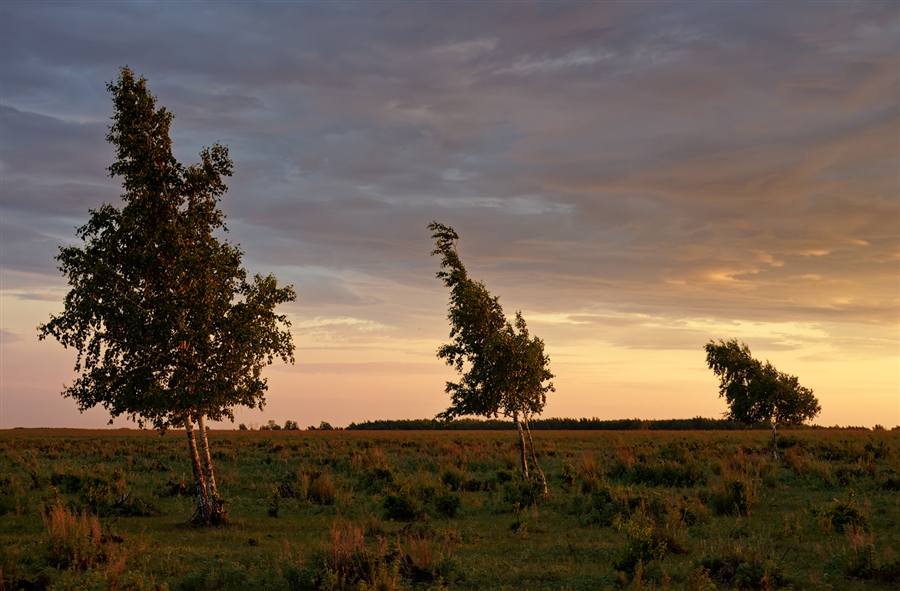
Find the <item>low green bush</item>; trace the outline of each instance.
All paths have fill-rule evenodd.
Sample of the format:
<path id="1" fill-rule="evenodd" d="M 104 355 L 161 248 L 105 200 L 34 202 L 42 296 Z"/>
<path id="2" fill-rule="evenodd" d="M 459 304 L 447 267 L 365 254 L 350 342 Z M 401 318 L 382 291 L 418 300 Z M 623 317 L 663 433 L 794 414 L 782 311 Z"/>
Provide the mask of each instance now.
<path id="1" fill-rule="evenodd" d="M 393 493 L 386 495 L 382 503 L 383 516 L 386 520 L 405 521 L 411 521 L 417 518 L 418 512 L 415 501 L 411 498 L 407 492 L 402 491 L 398 493 Z"/>
<path id="2" fill-rule="evenodd" d="M 458 492 L 451 491 L 446 491 L 438 493 L 434 498 L 433 501 L 436 512 L 440 515 L 449 518 L 453 518 L 456 514 L 461 505 L 461 498 Z"/>
<path id="3" fill-rule="evenodd" d="M 731 480 L 726 483 L 723 488 L 714 492 L 710 499 L 710 504 L 717 514 L 722 515 L 749 516 L 751 512 L 751 508 L 756 500 L 756 489 L 754 485 L 744 480 Z"/>
<path id="4" fill-rule="evenodd" d="M 834 499 L 832 505 L 812 507 L 811 513 L 818 518 L 819 524 L 826 533 L 832 530 L 840 533 L 853 527 L 867 533 L 870 529 L 868 516 L 856 506 L 854 491 L 850 490 L 845 500 Z"/>

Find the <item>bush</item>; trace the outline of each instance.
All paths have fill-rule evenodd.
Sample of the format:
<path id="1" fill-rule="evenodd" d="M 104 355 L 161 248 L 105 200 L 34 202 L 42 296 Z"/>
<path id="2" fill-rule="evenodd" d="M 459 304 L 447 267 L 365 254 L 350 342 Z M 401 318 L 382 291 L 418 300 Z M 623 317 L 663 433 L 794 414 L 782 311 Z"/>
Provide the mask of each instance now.
<path id="1" fill-rule="evenodd" d="M 604 484 L 593 489 L 586 495 L 577 496 L 573 501 L 572 511 L 578 518 L 581 525 L 595 525 L 610 526 L 618 516 L 627 517 L 629 513 L 629 508 L 624 500 L 616 497 L 610 487 Z"/>
<path id="2" fill-rule="evenodd" d="M 447 469 L 442 473 L 441 482 L 452 491 L 457 491 L 461 489 L 464 483 L 465 479 L 464 475 L 461 471 L 453 469 Z"/>
<path id="3" fill-rule="evenodd" d="M 504 502 L 508 505 L 517 513 L 522 510 L 536 505 L 543 496 L 543 485 L 536 477 L 529 480 L 516 479 L 503 485 L 503 494 Z"/>
<path id="4" fill-rule="evenodd" d="M 444 491 L 434 497 L 434 503 L 435 509 L 438 514 L 449 518 L 453 518 L 461 505 L 461 498 L 458 493 L 451 491 Z"/>
<path id="5" fill-rule="evenodd" d="M 386 487 L 394 483 L 395 480 L 393 472 L 388 468 L 377 466 L 363 473 L 359 480 L 360 487 L 370 493 L 376 493 L 380 492 Z"/>
<path id="6" fill-rule="evenodd" d="M 415 519 L 418 512 L 414 500 L 404 492 L 394 494 L 390 494 L 386 496 L 382 504 L 383 513 L 386 520 L 407 521 L 411 521 Z"/>
<path id="7" fill-rule="evenodd" d="M 622 526 L 625 530 L 628 539 L 628 543 L 621 553 L 618 559 L 614 561 L 613 568 L 633 575 L 639 564 L 644 565 L 655 559 L 661 559 L 669 552 L 675 550 L 676 545 L 665 536 L 660 535 L 658 529 L 646 524 L 640 524 L 633 520 L 629 520 Z"/>
<path id="8" fill-rule="evenodd" d="M 563 463 L 560 476 L 562 481 L 562 488 L 565 493 L 570 493 L 574 485 L 576 475 L 572 465 L 567 459 Z"/>
<path id="9" fill-rule="evenodd" d="M 175 591 L 245 591 L 249 589 L 283 589 L 287 578 L 284 572 L 280 572 L 276 569 L 253 565 L 245 565 L 219 557 L 203 562 L 202 568 L 189 574 L 175 586 Z"/>
<path id="10" fill-rule="evenodd" d="M 64 493 L 71 494 L 79 494 L 81 501 L 91 509 L 106 514 L 111 506 L 124 501 L 126 488 L 125 474 L 122 470 L 116 469 L 107 474 L 102 469 L 96 468 L 85 474 L 81 474 L 68 471 L 51 474 L 50 483 Z"/>
<path id="11" fill-rule="evenodd" d="M 734 480 L 726 483 L 724 489 L 714 493 L 710 499 L 710 503 L 716 512 L 721 515 L 750 516 L 750 510 L 756 499 L 756 491 L 753 485 L 743 480 Z"/>
<path id="12" fill-rule="evenodd" d="M 701 464 L 695 461 L 681 462 L 666 460 L 661 460 L 655 464 L 637 463 L 627 472 L 623 474 L 632 483 L 663 487 L 685 487 L 706 484 L 706 474 Z"/>
<path id="13" fill-rule="evenodd" d="M 706 556 L 701 559 L 700 565 L 710 573 L 715 581 L 721 585 L 745 589 L 755 589 L 764 590 L 782 588 L 787 582 L 781 569 L 773 562 L 760 560 L 757 555 L 738 551 L 722 556 Z"/>
<path id="14" fill-rule="evenodd" d="M 846 500 L 834 499 L 832 506 L 818 507 L 813 507 L 812 512 L 818 519 L 823 530 L 827 532 L 833 529 L 838 532 L 843 532 L 847 529 L 854 528 L 864 531 L 869 531 L 869 523 L 868 516 L 856 507 L 854 492 L 850 490 Z"/>
<path id="15" fill-rule="evenodd" d="M 496 480 L 500 485 L 516 480 L 518 477 L 514 471 L 509 469 L 499 469 L 496 473 Z"/>
<path id="16" fill-rule="evenodd" d="M 335 486 L 329 474 L 322 474 L 311 480 L 308 486 L 308 498 L 313 502 L 320 505 L 333 505 L 335 501 Z"/>
<path id="17" fill-rule="evenodd" d="M 879 484 L 882 489 L 890 491 L 900 491 L 900 474 L 897 470 L 888 470 L 882 473 L 879 478 Z"/>
<path id="18" fill-rule="evenodd" d="M 278 517 L 281 495 L 279 490 L 277 487 L 273 487 L 270 494 L 267 512 L 268 516 L 274 518 Z"/>

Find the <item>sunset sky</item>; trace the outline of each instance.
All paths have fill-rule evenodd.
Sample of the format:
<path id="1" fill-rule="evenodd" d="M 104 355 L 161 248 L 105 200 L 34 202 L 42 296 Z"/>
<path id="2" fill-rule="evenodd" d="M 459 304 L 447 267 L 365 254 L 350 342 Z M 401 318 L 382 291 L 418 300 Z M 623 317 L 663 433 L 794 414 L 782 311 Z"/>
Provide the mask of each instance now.
<path id="1" fill-rule="evenodd" d="M 110 416 L 100 408 L 83 414 L 59 392 L 73 379 L 74 354 L 53 340 L 38 342 L 36 326 L 60 310 L 67 287 L 53 257 L 102 202 L 120 204 L 121 186 L 105 172 L 115 156 L 105 137 L 113 107 L 105 86 L 127 64 L 175 116 L 171 132 L 177 158 L 188 165 L 217 140 L 229 147 L 236 171 L 221 206 L 249 273 L 273 273 L 298 291 L 297 303 L 283 307 L 292 319 L 297 365 L 269 367 L 266 411 L 240 410 L 237 421 L 345 425 L 354 420 L 432 417 L 450 404 L 443 383 L 456 375 L 434 355 L 448 337 L 447 292 L 439 280 L 428 223 L 435 219 L 460 233 L 459 252 L 472 277 L 482 280 L 510 315 L 521 308 L 532 333 L 544 339 L 556 379 L 543 416 L 653 419 L 720 416 L 726 409 L 702 347 L 708 340 L 736 338 L 814 391 L 823 408 L 816 424 L 900 425 L 900 8 L 896 2 L 228 2 L 3 2 L 0 7 L 0 426 L 105 426 Z"/>

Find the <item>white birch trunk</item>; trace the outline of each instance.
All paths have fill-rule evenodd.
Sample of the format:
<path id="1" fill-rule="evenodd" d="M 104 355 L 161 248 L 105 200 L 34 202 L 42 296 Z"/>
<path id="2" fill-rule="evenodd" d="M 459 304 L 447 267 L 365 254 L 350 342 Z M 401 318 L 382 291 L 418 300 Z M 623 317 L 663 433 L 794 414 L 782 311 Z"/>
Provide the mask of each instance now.
<path id="1" fill-rule="evenodd" d="M 198 520 L 205 525 L 209 525 L 213 523 L 214 515 L 202 469 L 200 458 L 193 430 L 193 424 L 190 416 L 185 414 L 184 421 L 187 436 L 193 474 L 197 499 L 197 508 Z"/>
<path id="2" fill-rule="evenodd" d="M 200 447 L 205 465 L 205 473 L 207 489 L 213 503 L 217 502 L 219 498 L 209 446 L 204 418 L 202 414 L 197 415 L 200 438 Z"/>
<path id="3" fill-rule="evenodd" d="M 777 448 L 776 421 L 773 419 L 770 424 L 771 424 L 772 436 L 772 447 L 773 455 L 776 460 L 779 459 Z"/>
<path id="4" fill-rule="evenodd" d="M 530 479 L 527 461 L 527 455 L 526 444 L 522 425 L 517 415 L 514 415 L 514 421 L 517 427 L 520 441 L 520 457 L 522 466 L 523 478 L 526 481 Z"/>
<path id="5" fill-rule="evenodd" d="M 528 437 L 531 449 L 533 463 L 540 476 L 543 488 L 543 493 L 545 497 L 549 495 L 549 491 L 546 477 L 542 469 L 539 464 L 537 457 L 530 427 L 530 423 L 527 418 L 527 415 L 523 415 L 524 424 Z"/>

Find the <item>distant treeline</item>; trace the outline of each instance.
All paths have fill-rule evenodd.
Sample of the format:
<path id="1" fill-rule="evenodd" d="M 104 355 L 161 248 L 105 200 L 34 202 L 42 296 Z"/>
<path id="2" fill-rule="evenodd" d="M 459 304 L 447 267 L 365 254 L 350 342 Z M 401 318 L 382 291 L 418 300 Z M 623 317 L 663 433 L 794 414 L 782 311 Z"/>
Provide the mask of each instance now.
<path id="1" fill-rule="evenodd" d="M 534 430 L 604 430 L 617 431 L 640 430 L 741 430 L 746 428 L 742 423 L 721 419 L 697 417 L 689 419 L 647 420 L 635 419 L 602 420 L 597 418 L 559 418 L 533 419 L 530 426 Z M 443 421 L 432 419 L 417 419 L 413 420 L 378 420 L 353 423 L 346 427 L 347 430 L 516 430 L 515 423 L 503 420 L 459 419 L 451 421 Z M 768 425 L 762 424 L 752 427 L 756 429 L 769 429 Z"/>

